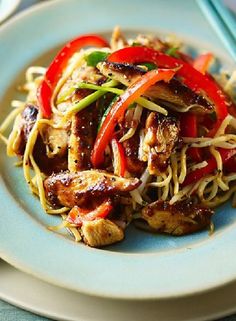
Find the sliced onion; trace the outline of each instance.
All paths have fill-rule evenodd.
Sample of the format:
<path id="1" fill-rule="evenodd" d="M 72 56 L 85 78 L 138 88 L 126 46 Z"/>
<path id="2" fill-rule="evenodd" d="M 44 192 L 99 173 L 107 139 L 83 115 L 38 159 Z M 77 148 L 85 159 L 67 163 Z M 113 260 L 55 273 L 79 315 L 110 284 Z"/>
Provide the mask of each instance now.
<path id="1" fill-rule="evenodd" d="M 118 176 L 119 176 L 121 172 L 121 168 L 119 152 L 118 147 L 114 139 L 112 139 L 111 144 L 113 156 L 113 164 L 114 174 Z"/>
<path id="2" fill-rule="evenodd" d="M 140 178 L 141 182 L 142 182 L 140 186 L 138 188 L 139 193 L 142 194 L 151 176 L 149 173 L 149 171 L 147 167 Z"/>
<path id="3" fill-rule="evenodd" d="M 145 134 L 144 129 L 140 130 L 140 142 L 138 152 L 138 159 L 141 161 L 148 161 L 145 158 L 145 154 L 143 149 Z"/>
<path id="4" fill-rule="evenodd" d="M 142 107 L 138 104 L 137 104 L 133 114 L 133 118 L 132 119 L 134 122 L 134 126 L 128 130 L 126 134 L 124 134 L 122 138 L 118 141 L 120 142 L 123 142 L 128 139 L 132 137 L 135 133 L 141 118 L 143 107 Z M 129 109 L 128 113 L 130 111 Z"/>
<path id="5" fill-rule="evenodd" d="M 136 189 L 132 191 L 131 190 L 130 194 L 134 202 L 138 204 L 143 206 L 146 202 L 143 200 L 141 196 L 139 191 L 137 190 L 139 189 Z"/>

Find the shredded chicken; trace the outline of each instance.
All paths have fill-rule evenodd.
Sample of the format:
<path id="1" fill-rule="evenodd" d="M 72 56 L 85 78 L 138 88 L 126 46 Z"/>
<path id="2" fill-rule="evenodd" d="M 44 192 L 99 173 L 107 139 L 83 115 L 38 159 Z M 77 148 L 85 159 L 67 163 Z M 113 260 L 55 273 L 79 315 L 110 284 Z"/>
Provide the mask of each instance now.
<path id="1" fill-rule="evenodd" d="M 116 26 L 113 31 L 111 38 L 110 44 L 111 46 L 111 50 L 114 51 L 122 48 L 128 45 L 128 43 L 126 39 L 121 31 L 119 26 Z"/>
<path id="2" fill-rule="evenodd" d="M 47 155 L 49 158 L 53 158 L 58 156 L 60 157 L 64 156 L 67 152 L 68 144 L 68 132 L 66 129 L 60 128 L 62 129 L 52 127 L 47 125 L 46 125 L 41 133 L 41 134 L 43 138 L 45 146 L 46 144 Z"/>
<path id="3" fill-rule="evenodd" d="M 157 113 L 151 112 L 146 121 L 146 134 L 144 139 L 143 148 L 144 153 L 143 160 L 148 162 L 148 170 L 151 175 L 158 175 L 162 172 L 166 170 L 171 153 L 174 151 L 175 146 L 178 141 L 180 128 L 179 127 L 179 122 L 175 118 L 171 117 L 163 117 Z"/>
<path id="4" fill-rule="evenodd" d="M 98 124 L 97 115 L 97 110 L 94 104 L 85 110 L 83 110 L 78 114 L 73 115 L 71 121 L 71 132 L 69 140 L 68 161 L 68 169 L 72 172 L 74 172 L 89 169 L 91 168 L 91 153 L 94 142 Z"/>

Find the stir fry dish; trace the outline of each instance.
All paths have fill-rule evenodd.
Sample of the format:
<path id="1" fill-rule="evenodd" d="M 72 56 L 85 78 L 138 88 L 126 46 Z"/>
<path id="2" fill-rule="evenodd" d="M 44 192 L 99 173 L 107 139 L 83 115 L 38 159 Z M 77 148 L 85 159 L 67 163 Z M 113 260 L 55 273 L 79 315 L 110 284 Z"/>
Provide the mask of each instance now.
<path id="1" fill-rule="evenodd" d="M 127 226 L 132 224 L 147 231 L 180 236 L 206 229 L 213 231 L 212 217 L 216 207 L 232 198 L 233 206 L 236 202 L 236 128 L 235 85 L 236 73 L 221 70 L 216 74 L 209 74 L 214 58 L 212 53 L 201 53 L 195 57 L 189 56 L 180 41 L 173 37 L 160 38 L 149 35 L 139 35 L 133 39 L 126 39 L 117 26 L 113 32 L 110 42 L 96 34 L 81 35 L 66 44 L 47 68 L 36 66 L 29 67 L 26 72 L 26 83 L 19 88 L 26 92 L 26 101 L 12 101 L 12 110 L 0 126 L 0 138 L 5 142 L 8 156 L 17 156 L 27 183 L 32 193 L 39 197 L 42 207 L 47 214 L 60 215 L 63 223 L 50 229 L 66 228 L 75 239 L 93 247 L 101 247 L 123 240 Z M 8 138 L 3 134 L 14 123 Z"/>

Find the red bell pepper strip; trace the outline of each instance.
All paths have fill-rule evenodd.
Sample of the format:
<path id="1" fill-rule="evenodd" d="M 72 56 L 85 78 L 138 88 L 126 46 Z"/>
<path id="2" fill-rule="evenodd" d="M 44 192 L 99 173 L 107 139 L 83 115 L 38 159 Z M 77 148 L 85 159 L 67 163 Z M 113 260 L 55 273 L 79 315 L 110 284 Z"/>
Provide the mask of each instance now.
<path id="1" fill-rule="evenodd" d="M 117 162 L 116 166 L 118 167 L 116 168 L 114 168 L 114 173 L 119 176 L 124 177 L 126 169 L 126 161 L 124 149 L 122 145 L 117 139 L 118 138 L 113 138 L 111 142 L 113 152 L 114 162 Z"/>
<path id="2" fill-rule="evenodd" d="M 187 113 L 182 113 L 180 117 L 180 122 L 181 136 L 184 137 L 192 137 L 196 138 L 198 136 L 197 125 L 197 117 L 193 113 L 185 112 Z M 187 153 L 191 158 L 192 160 L 197 162 L 201 161 L 201 151 L 200 149 L 195 147 L 194 149 L 193 147 L 188 149 Z"/>
<path id="3" fill-rule="evenodd" d="M 205 74 L 207 71 L 211 62 L 212 62 L 213 58 L 213 57 L 212 53 L 205 53 L 207 54 L 202 54 L 200 55 L 194 60 L 193 65 L 194 68 L 203 74 Z"/>
<path id="4" fill-rule="evenodd" d="M 214 157 L 211 157 L 211 158 L 207 160 L 207 164 L 205 167 L 198 169 L 195 170 L 186 175 L 186 177 L 182 185 L 183 187 L 193 183 L 195 183 L 205 176 L 212 173 L 213 171 L 217 169 L 217 165 L 216 161 Z M 223 164 L 224 164 L 236 154 L 236 149 L 225 149 L 219 148 L 218 150 L 220 153 L 222 160 Z"/>
<path id="5" fill-rule="evenodd" d="M 228 115 L 228 107 L 233 103 L 228 101 L 226 96 L 220 86 L 216 83 L 212 77 L 208 75 L 204 75 L 187 62 L 177 58 L 169 56 L 159 51 L 149 48 L 148 47 L 136 47 L 127 47 L 114 52 L 106 59 L 110 62 L 125 63 L 132 63 L 132 64 L 144 62 L 148 62 L 156 64 L 160 68 L 175 68 L 179 66 L 183 66 L 175 73 L 181 77 L 183 82 L 194 91 L 203 91 L 215 105 L 215 109 L 217 120 L 212 131 L 209 134 L 209 136 L 213 136 L 226 116 Z"/>
<path id="6" fill-rule="evenodd" d="M 233 157 L 229 159 L 224 165 L 225 168 L 227 172 L 236 172 L 236 158 L 234 157 Z"/>
<path id="7" fill-rule="evenodd" d="M 69 60 L 73 55 L 77 51 L 84 47 L 88 46 L 105 47 L 110 47 L 106 40 L 101 37 L 97 35 L 86 35 L 80 36 L 72 40 L 65 45 L 56 56 L 48 68 L 41 84 L 38 89 L 37 96 L 40 109 L 44 117 L 49 118 L 51 114 L 51 99 L 53 91 L 64 70 L 67 65 Z"/>
<path id="8" fill-rule="evenodd" d="M 99 206 L 92 210 L 84 209 L 77 206 L 73 207 L 70 211 L 67 217 L 67 220 L 69 223 L 77 225 L 78 227 L 82 225 L 84 221 L 90 221 L 101 218 L 105 218 L 110 213 L 113 208 L 113 207 L 110 200 L 106 200 L 101 204 Z"/>
<path id="9" fill-rule="evenodd" d="M 139 97 L 152 85 L 159 81 L 163 80 L 167 82 L 174 76 L 175 70 L 167 69 L 160 69 L 158 70 L 153 70 L 148 72 L 144 75 L 139 77 L 119 98 L 114 104 L 111 108 L 98 133 L 92 153 L 91 160 L 94 167 L 96 168 L 102 165 L 104 158 L 104 152 L 106 147 L 112 138 L 114 133 L 115 127 L 118 121 L 124 117 L 124 114 L 130 104 L 131 104 Z"/>
<path id="10" fill-rule="evenodd" d="M 37 93 L 37 98 L 40 110 L 41 110 L 43 117 L 48 118 L 50 118 L 51 112 L 51 103 L 52 89 L 44 79 L 38 88 Z"/>

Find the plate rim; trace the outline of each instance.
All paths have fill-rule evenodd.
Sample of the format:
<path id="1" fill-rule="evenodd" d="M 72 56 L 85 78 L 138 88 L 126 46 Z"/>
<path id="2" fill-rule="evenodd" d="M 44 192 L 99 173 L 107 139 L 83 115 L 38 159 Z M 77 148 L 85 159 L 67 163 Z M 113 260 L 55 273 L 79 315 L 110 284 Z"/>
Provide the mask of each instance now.
<path id="1" fill-rule="evenodd" d="M 76 314 L 76 318 L 71 318 L 67 313 L 67 306 L 63 307 L 63 311 L 64 315 L 56 314 L 57 312 L 53 311 L 53 307 L 49 312 L 48 307 L 43 306 L 42 299 L 38 300 L 33 296 L 33 302 L 28 300 L 29 294 L 25 297 L 16 293 L 11 291 L 8 286 L 9 283 L 7 281 L 7 292 L 4 287 L 0 291 L 0 299 L 6 302 L 33 313 L 39 315 L 49 318 L 56 318 L 57 320 L 70 321 L 74 320 L 79 321 L 80 316 L 77 311 L 76 308 L 84 296 L 78 293 L 69 290 L 69 295 L 72 295 L 72 299 L 77 295 L 76 306 L 72 303 L 72 308 L 74 308 L 74 314 Z M 14 285 L 18 278 L 21 284 L 23 279 L 27 289 L 24 293 L 28 293 L 33 288 L 38 287 L 42 293 L 42 288 L 54 298 L 60 292 L 64 292 L 63 297 L 68 297 L 68 290 L 52 285 L 48 284 L 41 280 L 36 279 L 12 267 L 3 261 L 0 260 L 0 271 L 1 273 L 1 264 L 6 265 L 4 269 L 5 272 L 7 267 L 7 272 L 3 273 L 2 277 L 0 273 L 0 279 L 4 277 L 4 281 L 9 279 Z M 200 317 L 194 317 L 191 308 L 191 319 L 186 317 L 186 310 L 184 311 L 185 321 L 203 321 L 221 318 L 232 314 L 236 312 L 236 305 L 231 304 L 232 307 L 227 307 L 224 311 L 221 309 L 217 312 L 206 314 L 206 311 L 201 312 L 202 316 Z M 207 296 L 207 300 L 210 302 L 217 300 L 217 302 L 226 296 L 223 293 L 219 298 L 214 291 Z M 200 297 L 200 302 L 203 306 L 203 309 L 206 305 L 209 308 L 205 303 L 204 299 Z M 233 294 L 236 287 L 236 281 L 233 289 L 227 290 Z M 118 308 L 120 313 L 122 307 L 122 303 L 121 300 Z M 195 295 L 193 295 L 191 299 L 195 303 Z M 159 306 L 163 303 L 159 301 L 157 310 L 159 310 Z M 109 304 L 110 302 L 105 300 L 104 304 Z M 86 303 L 91 307 L 91 302 Z M 91 298 L 87 296 L 87 301 Z M 174 303 L 172 302 L 168 302 L 170 305 Z M 11 281 L 13 276 L 14 282 Z M 165 321 L 162 316 L 161 320 Z M 58 298 L 55 299 L 58 303 Z M 97 320 L 95 315 L 94 320 Z M 199 299 L 198 301 L 198 308 L 199 306 Z M 118 302 L 115 299 L 114 302 Z M 71 305 L 69 310 L 71 311 Z M 91 318 L 88 319 L 92 321 Z M 169 304 L 168 308 L 169 311 Z"/>

